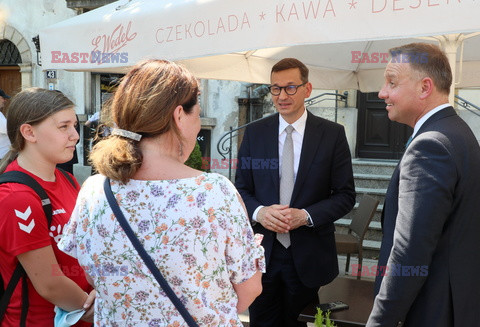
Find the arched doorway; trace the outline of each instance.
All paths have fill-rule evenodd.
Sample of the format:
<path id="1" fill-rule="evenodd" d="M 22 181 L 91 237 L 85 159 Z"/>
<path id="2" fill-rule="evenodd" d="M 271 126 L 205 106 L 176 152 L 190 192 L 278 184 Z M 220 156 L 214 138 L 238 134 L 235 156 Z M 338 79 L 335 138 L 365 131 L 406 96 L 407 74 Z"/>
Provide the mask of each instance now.
<path id="1" fill-rule="evenodd" d="M 21 90 L 21 76 L 19 64 L 23 63 L 22 62 L 21 56 L 15 44 L 8 40 L 0 40 L 0 88 L 4 90 L 8 95 L 12 96 L 17 93 Z"/>

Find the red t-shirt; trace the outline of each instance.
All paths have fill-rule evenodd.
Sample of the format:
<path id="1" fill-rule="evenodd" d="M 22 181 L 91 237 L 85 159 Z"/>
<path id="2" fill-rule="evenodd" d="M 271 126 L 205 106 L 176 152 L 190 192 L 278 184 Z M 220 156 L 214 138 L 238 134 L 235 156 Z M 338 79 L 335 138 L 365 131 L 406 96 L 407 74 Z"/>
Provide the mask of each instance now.
<path id="1" fill-rule="evenodd" d="M 21 168 L 16 160 L 7 166 L 6 171 L 16 170 L 29 174 L 43 187 L 51 201 L 53 214 L 51 226 L 49 227 L 38 195 L 29 187 L 22 184 L 12 183 L 0 184 L 0 272 L 6 287 L 18 262 L 17 255 L 47 246 L 51 244 L 57 260 L 65 275 L 72 279 L 83 289 L 88 293 L 92 289 L 85 277 L 84 273 L 77 260 L 60 251 L 57 247 L 57 243 L 61 237 L 63 229 L 67 223 L 74 208 L 79 186 L 75 180 L 77 190 L 59 170 L 55 172 L 56 182 L 45 181 Z M 27 326 L 52 327 L 54 319 L 54 305 L 41 297 L 36 291 L 28 278 L 29 308 L 27 318 Z M 3 327 L 15 327 L 19 326 L 21 311 L 21 295 L 22 283 L 19 282 L 13 294 L 1 325 Z M 52 274 L 59 273 L 59 267 L 51 267 Z M 90 326 L 92 325 L 82 322 L 75 326 Z"/>

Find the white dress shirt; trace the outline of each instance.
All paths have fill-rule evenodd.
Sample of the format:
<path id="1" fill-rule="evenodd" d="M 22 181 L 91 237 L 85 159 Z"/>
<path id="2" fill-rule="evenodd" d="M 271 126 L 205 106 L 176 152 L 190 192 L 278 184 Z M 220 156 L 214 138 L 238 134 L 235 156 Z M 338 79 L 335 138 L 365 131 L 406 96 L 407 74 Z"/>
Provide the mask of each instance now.
<path id="1" fill-rule="evenodd" d="M 298 120 L 291 124 L 294 129 L 292 133 L 292 137 L 294 149 L 294 172 L 295 180 L 297 175 L 299 164 L 304 135 L 306 123 L 307 116 L 307 112 L 305 109 L 304 112 Z M 280 175 L 281 171 L 283 152 L 283 148 L 287 134 L 285 130 L 289 123 L 288 124 L 280 114 L 279 116 L 279 129 L 278 142 L 279 164 L 279 169 Z M 279 177 L 281 178 L 281 175 Z"/>
<path id="2" fill-rule="evenodd" d="M 299 165 L 304 136 L 307 117 L 307 110 L 305 110 L 301 117 L 291 124 L 287 123 L 283 117 L 279 115 L 278 147 L 279 159 L 279 174 L 281 174 L 282 157 L 283 153 L 283 148 L 287 134 L 285 129 L 288 125 L 292 125 L 294 129 L 292 132 L 292 137 L 294 149 L 294 175 L 296 180 Z M 261 206 L 257 207 L 253 214 L 252 220 L 256 222 L 257 220 L 257 215 L 259 210 L 265 206 Z M 309 222 L 307 226 L 312 227 L 313 225 L 310 214 L 304 209 L 303 209 L 307 214 L 307 218 Z"/>
<path id="3" fill-rule="evenodd" d="M 2 159 L 9 150 L 10 146 L 10 142 L 7 133 L 7 122 L 5 117 L 1 111 L 0 113 L 0 159 Z"/>
<path id="4" fill-rule="evenodd" d="M 440 105 L 435 108 L 431 110 L 418 120 L 414 127 L 414 130 L 411 137 L 414 138 L 420 128 L 426 121 L 426 120 L 439 111 L 443 109 L 452 106 L 448 103 L 447 103 Z"/>

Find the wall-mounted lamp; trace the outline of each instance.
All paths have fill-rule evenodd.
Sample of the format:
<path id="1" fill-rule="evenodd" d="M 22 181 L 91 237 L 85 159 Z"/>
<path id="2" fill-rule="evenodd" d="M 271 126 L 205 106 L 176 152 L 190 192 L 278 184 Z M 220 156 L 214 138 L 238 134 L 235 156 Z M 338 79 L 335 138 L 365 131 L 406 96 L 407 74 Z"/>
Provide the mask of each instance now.
<path id="1" fill-rule="evenodd" d="M 39 35 L 38 35 L 34 37 L 33 36 L 32 40 L 35 46 L 37 55 L 37 64 L 40 66 L 42 66 L 40 58 L 40 46 Z"/>

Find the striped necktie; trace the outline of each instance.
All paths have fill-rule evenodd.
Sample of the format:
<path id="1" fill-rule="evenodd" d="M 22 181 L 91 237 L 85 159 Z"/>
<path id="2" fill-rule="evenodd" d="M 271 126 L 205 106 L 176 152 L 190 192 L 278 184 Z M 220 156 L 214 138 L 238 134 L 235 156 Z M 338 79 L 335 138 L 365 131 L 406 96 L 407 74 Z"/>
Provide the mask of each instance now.
<path id="1" fill-rule="evenodd" d="M 285 129 L 287 134 L 285 140 L 283 148 L 282 156 L 282 160 L 280 184 L 280 204 L 285 204 L 290 205 L 290 202 L 293 190 L 295 180 L 294 171 L 294 148 L 293 144 L 292 133 L 294 129 L 292 125 L 288 125 Z M 290 245 L 290 236 L 288 232 L 286 233 L 277 233 L 277 240 L 287 249 Z"/>

